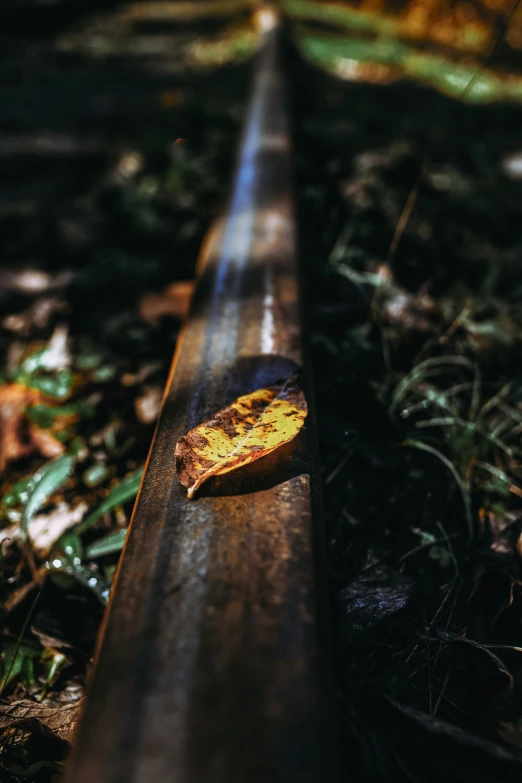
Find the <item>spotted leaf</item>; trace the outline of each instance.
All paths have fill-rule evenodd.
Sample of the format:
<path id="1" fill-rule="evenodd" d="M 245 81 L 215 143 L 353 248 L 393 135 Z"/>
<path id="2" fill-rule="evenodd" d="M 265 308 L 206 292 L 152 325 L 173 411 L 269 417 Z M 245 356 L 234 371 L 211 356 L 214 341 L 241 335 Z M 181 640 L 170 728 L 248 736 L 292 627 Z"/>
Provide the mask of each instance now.
<path id="1" fill-rule="evenodd" d="M 294 376 L 287 380 L 242 396 L 181 438 L 176 445 L 176 468 L 179 479 L 187 489 L 187 498 L 193 498 L 195 492 L 208 478 L 229 472 L 266 455 L 294 438 L 301 428 L 307 413 L 307 402 Z"/>

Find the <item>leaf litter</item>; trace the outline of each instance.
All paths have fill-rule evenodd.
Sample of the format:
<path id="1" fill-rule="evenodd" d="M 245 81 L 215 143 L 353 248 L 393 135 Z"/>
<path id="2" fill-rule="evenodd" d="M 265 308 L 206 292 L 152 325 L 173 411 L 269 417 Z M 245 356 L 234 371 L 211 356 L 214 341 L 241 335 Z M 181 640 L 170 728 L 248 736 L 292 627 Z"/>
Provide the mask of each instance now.
<path id="1" fill-rule="evenodd" d="M 107 601 L 153 433 L 176 339 L 193 290 L 194 263 L 205 232 L 223 197 L 248 81 L 248 69 L 230 66 L 225 80 L 186 71 L 180 54 L 192 41 L 180 30 L 181 45 L 152 53 L 160 67 L 182 67 L 183 89 L 158 92 L 157 77 L 134 58 L 140 33 L 109 24 L 103 26 L 106 46 L 128 46 L 132 54 L 119 76 L 104 59 L 102 81 L 91 75 L 94 15 L 86 20 L 85 32 L 58 34 L 52 23 L 42 35 L 38 11 L 29 4 L 23 23 L 28 37 L 12 38 L 9 20 L 1 32 L 36 90 L 51 90 L 49 124 L 65 130 L 50 136 L 40 128 L 41 119 L 15 91 L 4 111 L 21 113 L 28 132 L 16 138 L 20 145 L 28 144 L 43 168 L 24 167 L 24 186 L 10 180 L 0 207 L 0 232 L 4 253 L 0 285 L 0 576 L 3 627 L 0 636 L 0 777 L 4 783 L 47 783 L 58 778 L 75 732 L 97 633 Z M 216 48 L 215 56 L 228 61 L 248 55 L 252 42 L 243 30 L 227 31 L 225 46 Z M 54 64 L 67 51 L 79 59 L 65 80 Z M 98 144 L 82 143 L 82 134 L 68 127 L 71 120 L 78 129 L 88 124 Z M 39 41 L 38 68 L 28 54 L 35 39 Z M 55 93 L 71 88 L 74 98 L 65 100 Z M 0 169 L 5 163 L 0 139 Z"/>

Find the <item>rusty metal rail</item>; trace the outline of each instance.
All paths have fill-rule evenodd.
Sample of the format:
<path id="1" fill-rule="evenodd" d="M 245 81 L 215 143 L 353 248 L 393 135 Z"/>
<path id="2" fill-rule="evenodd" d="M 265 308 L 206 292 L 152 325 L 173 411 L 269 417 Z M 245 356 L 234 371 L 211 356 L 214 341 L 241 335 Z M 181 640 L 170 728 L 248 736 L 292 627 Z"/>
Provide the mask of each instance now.
<path id="1" fill-rule="evenodd" d="M 292 443 L 251 466 L 208 483 L 195 501 L 188 501 L 175 475 L 174 450 L 176 439 L 240 395 L 273 382 L 304 364 L 299 309 L 299 292 L 291 187 L 289 134 L 277 48 L 277 31 L 266 32 L 241 147 L 233 193 L 227 214 L 214 225 L 199 261 L 199 281 L 188 320 L 177 347 L 161 414 L 106 619 L 79 737 L 67 774 L 68 783 L 226 783 L 325 783 L 332 779 L 332 711 L 325 674 L 317 580 L 317 555 L 321 533 L 317 528 L 317 489 L 309 420 L 305 431 Z"/>

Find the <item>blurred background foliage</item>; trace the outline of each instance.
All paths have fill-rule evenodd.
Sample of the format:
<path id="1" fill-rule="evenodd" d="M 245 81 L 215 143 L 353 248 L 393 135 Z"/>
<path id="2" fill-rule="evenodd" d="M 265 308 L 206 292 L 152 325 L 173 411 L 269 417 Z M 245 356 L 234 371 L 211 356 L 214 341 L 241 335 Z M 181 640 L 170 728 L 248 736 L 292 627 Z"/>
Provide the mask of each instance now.
<path id="1" fill-rule="evenodd" d="M 362 0 L 358 2 L 335 2 L 312 0 L 280 0 L 275 4 L 290 23 L 296 45 L 305 57 L 343 79 L 385 83 L 404 77 L 430 84 L 450 95 L 460 95 L 473 77 L 466 98 L 475 101 L 522 98 L 522 80 L 517 56 L 522 46 L 522 11 L 513 0 L 416 0 L 409 2 L 378 0 Z M 170 49 L 168 25 L 222 22 L 220 33 L 195 38 L 190 34 L 185 48 L 179 49 L 180 55 L 195 65 L 213 66 L 248 55 L 255 48 L 256 36 L 251 24 L 251 12 L 261 5 L 253 0 L 206 0 L 202 2 L 160 2 L 129 3 L 117 8 L 116 13 L 105 13 L 88 25 L 64 36 L 57 45 L 64 51 L 87 50 L 100 57 L 124 53 L 131 46 L 134 55 L 146 56 Z M 163 33 L 152 35 L 156 25 L 163 25 Z"/>
<path id="2" fill-rule="evenodd" d="M 522 46 L 522 10 L 514 0 L 362 0 L 355 2 L 308 0 L 276 0 L 271 5 L 277 7 L 288 21 L 295 43 L 306 58 L 344 79 L 386 83 L 405 77 L 430 84 L 450 95 L 460 95 L 473 77 L 466 98 L 475 101 L 522 98 L 522 79 L 518 54 Z M 256 0 L 152 0 L 107 5 L 99 2 L 91 3 L 88 15 L 77 13 L 77 24 L 69 25 L 55 43 L 58 51 L 87 53 L 96 58 L 112 58 L 131 53 L 135 58 L 162 60 L 162 55 L 172 63 L 175 42 L 178 65 L 215 66 L 247 56 L 256 48 L 256 33 L 251 14 L 264 5 Z M 22 21 L 24 10 L 35 7 L 48 17 L 65 18 L 81 9 L 82 3 L 59 0 L 7 0 L 3 12 Z M 179 38 L 183 26 L 187 39 Z"/>
<path id="3" fill-rule="evenodd" d="M 518 53 L 522 45 L 522 12 L 513 0 L 487 0 L 483 2 L 440 0 L 415 0 L 411 2 L 387 2 L 383 0 L 363 0 L 359 3 L 324 3 L 307 0 L 281 0 L 281 7 L 295 24 L 295 37 L 300 50 L 304 55 L 342 78 L 380 83 L 386 83 L 402 77 L 412 78 L 433 86 L 450 95 L 460 95 L 466 89 L 467 100 L 482 101 L 504 98 L 519 100 L 522 96 L 522 85 Z"/>

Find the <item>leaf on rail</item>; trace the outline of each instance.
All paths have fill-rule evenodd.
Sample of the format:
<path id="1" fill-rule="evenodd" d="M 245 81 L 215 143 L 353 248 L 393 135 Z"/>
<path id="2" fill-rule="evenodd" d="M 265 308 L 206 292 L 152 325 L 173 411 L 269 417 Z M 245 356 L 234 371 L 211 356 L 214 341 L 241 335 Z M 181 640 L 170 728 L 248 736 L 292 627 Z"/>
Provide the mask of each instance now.
<path id="1" fill-rule="evenodd" d="M 209 477 L 226 473 L 261 458 L 294 438 L 301 428 L 308 412 L 304 394 L 297 384 L 296 376 L 287 380 L 240 397 L 209 420 L 202 423 L 180 439 L 175 448 L 177 477 L 187 489 L 188 499 L 193 498 L 195 492 Z"/>

